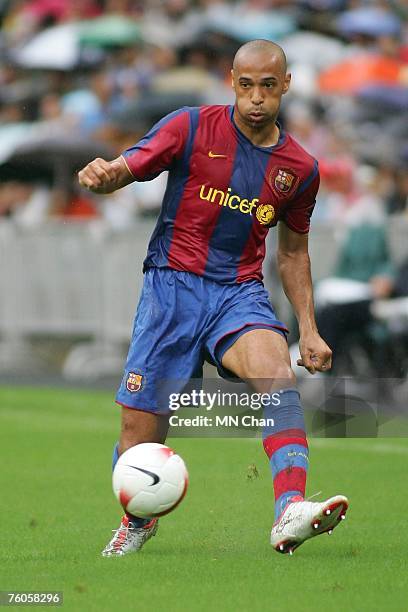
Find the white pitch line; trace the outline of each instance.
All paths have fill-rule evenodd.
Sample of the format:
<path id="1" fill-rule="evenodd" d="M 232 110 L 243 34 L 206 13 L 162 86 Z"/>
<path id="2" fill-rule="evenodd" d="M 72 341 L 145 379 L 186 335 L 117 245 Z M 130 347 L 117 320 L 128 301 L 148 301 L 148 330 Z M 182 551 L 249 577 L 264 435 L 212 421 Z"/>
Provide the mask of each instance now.
<path id="1" fill-rule="evenodd" d="M 371 439 L 372 444 L 367 437 L 367 443 L 364 443 L 355 439 L 315 438 L 309 438 L 308 443 L 311 448 L 320 448 L 347 451 L 358 451 L 370 453 L 376 453 L 402 455 L 408 455 L 408 446 L 401 446 L 383 442 L 378 442 Z M 246 439 L 252 442 L 255 442 L 262 445 L 262 441 L 260 437 Z"/>
<path id="2" fill-rule="evenodd" d="M 367 444 L 350 439 L 342 441 L 338 439 L 331 439 L 313 438 L 309 440 L 310 447 L 325 448 L 339 450 L 351 451 L 354 450 L 363 452 L 374 453 L 408 455 L 408 447 L 379 442 L 374 442 L 370 444 L 367 442 Z"/>

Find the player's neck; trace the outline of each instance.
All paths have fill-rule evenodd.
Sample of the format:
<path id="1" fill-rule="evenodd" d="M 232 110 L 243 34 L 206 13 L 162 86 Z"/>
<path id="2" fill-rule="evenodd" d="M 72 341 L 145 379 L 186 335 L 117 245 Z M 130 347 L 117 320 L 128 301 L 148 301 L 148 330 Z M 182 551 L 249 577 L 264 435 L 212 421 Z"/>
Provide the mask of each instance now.
<path id="1" fill-rule="evenodd" d="M 238 113 L 234 113 L 234 121 L 239 130 L 256 146 L 265 147 L 275 146 L 278 143 L 280 135 L 280 130 L 276 122 L 259 128 L 247 125 L 241 118 Z"/>

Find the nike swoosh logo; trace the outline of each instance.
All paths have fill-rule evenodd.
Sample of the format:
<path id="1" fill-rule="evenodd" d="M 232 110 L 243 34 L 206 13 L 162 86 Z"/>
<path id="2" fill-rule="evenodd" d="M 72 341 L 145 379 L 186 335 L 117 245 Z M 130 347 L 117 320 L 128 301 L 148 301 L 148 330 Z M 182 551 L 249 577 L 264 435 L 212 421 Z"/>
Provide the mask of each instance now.
<path id="1" fill-rule="evenodd" d="M 131 465 L 129 465 L 127 466 L 137 470 L 138 470 L 144 473 L 149 476 L 153 479 L 153 482 L 148 486 L 152 486 L 156 484 L 160 481 L 160 477 L 156 474 L 150 471 L 146 470 L 142 468 Z"/>
<path id="2" fill-rule="evenodd" d="M 216 154 L 211 151 L 209 151 L 208 154 L 209 157 L 212 158 L 227 158 L 227 155 L 221 154 Z"/>

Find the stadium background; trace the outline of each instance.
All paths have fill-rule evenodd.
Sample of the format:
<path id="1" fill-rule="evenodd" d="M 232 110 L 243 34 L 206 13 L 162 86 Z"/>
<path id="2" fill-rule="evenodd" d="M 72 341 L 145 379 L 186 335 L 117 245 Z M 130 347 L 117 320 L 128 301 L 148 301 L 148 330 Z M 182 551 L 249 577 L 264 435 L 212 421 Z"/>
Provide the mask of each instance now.
<path id="1" fill-rule="evenodd" d="M 35 0 L 31 2 L 1 2 L 0 119 L 0 284 L 3 298 L 0 305 L 0 373 L 24 371 L 24 377 L 64 373 L 65 378 L 103 380 L 120 372 L 141 280 L 141 264 L 166 182 L 165 174 L 151 183 L 133 185 L 110 196 L 95 196 L 79 189 L 74 171 L 96 156 L 115 156 L 137 140 L 159 117 L 183 105 L 233 102 L 229 70 L 234 52 L 246 39 L 264 37 L 279 41 L 286 50 L 294 80 L 290 94 L 285 97 L 280 120 L 320 162 L 322 185 L 314 215 L 311 250 L 314 280 L 333 275 L 338 250 L 352 228 L 359 226 L 383 226 L 395 266 L 406 259 L 408 135 L 407 131 L 408 85 L 407 2 L 271 1 L 233 2 L 171 0 L 167 2 Z M 290 313 L 277 281 L 272 257 L 275 232 L 270 232 L 270 252 L 265 265 L 266 282 L 282 319 L 290 319 Z M 347 373 L 372 374 L 365 357 Z M 383 317 L 373 326 L 389 328 L 389 309 L 376 309 Z M 400 326 L 406 309 L 403 305 L 390 324 Z M 393 369 L 388 375 L 403 376 L 402 367 Z"/>
<path id="2" fill-rule="evenodd" d="M 105 609 L 130 600 L 126 589 L 116 593 L 120 573 L 91 562 L 117 518 L 116 507 L 109 500 L 109 445 L 116 439 L 117 415 L 110 405 L 121 371 L 142 276 L 141 265 L 166 183 L 165 175 L 150 183 L 132 185 L 111 196 L 95 196 L 78 188 L 75 171 L 96 156 L 114 157 L 137 140 L 160 117 L 181 105 L 232 103 L 229 72 L 233 54 L 243 41 L 265 37 L 279 42 L 286 51 L 293 80 L 290 94 L 284 98 L 280 120 L 320 162 L 322 182 L 312 223 L 311 250 L 314 281 L 337 275 L 336 259 L 352 235 L 360 248 L 358 261 L 373 260 L 390 283 L 376 284 L 377 271 L 360 269 L 352 279 L 365 283 L 364 301 L 373 317 L 361 334 L 353 333 L 342 345 L 337 375 L 399 378 L 399 397 L 406 397 L 408 306 L 404 263 L 408 257 L 408 1 L 383 2 L 349 0 L 249 0 L 240 2 L 165 0 L 144 2 L 121 0 L 0 0 L 0 409 L 4 466 L 2 477 L 2 510 L 13 528 L 3 552 L 0 588 L 66 588 L 68 609 Z M 183 596 L 193 603 L 189 609 L 207 609 L 212 600 L 206 587 L 213 580 L 214 596 L 225 589 L 222 609 L 264 609 L 270 595 L 264 575 L 271 562 L 269 549 L 255 549 L 252 541 L 264 540 L 270 513 L 263 507 L 265 491 L 270 489 L 259 448 L 255 457 L 264 490 L 248 469 L 255 458 L 251 441 L 208 441 L 200 441 L 200 447 L 179 439 L 178 450 L 186 456 L 193 476 L 212 494 L 211 509 L 198 484 L 168 524 L 182 530 L 194 511 L 207 531 L 202 563 L 197 565 L 190 586 L 167 575 L 165 561 L 145 556 L 141 566 L 151 579 L 154 570 L 165 576 L 156 594 L 139 592 L 141 610 L 167 599 L 171 609 L 183 609 Z M 395 446 L 369 441 L 314 441 L 313 487 L 327 486 L 327 468 L 336 474 L 336 482 L 356 496 L 355 513 L 369 525 L 362 534 L 352 526 L 337 550 L 344 568 L 340 575 L 337 553 L 305 556 L 300 583 L 291 582 L 285 569 L 273 567 L 287 591 L 287 607 L 297 605 L 296 589 L 305 588 L 305 610 L 328 601 L 363 611 L 389 601 L 386 585 L 363 597 L 361 585 L 374 583 L 377 570 L 383 585 L 395 584 L 392 609 L 401 609 L 406 584 L 399 576 L 403 560 L 395 550 L 402 541 L 397 522 L 405 519 L 402 503 L 393 526 L 381 522 L 373 527 L 368 494 L 380 485 L 383 495 L 374 518 L 388 514 L 387 497 L 404 488 L 403 461 L 408 449 L 401 438 Z M 228 497 L 241 487 L 253 487 L 238 500 L 239 513 L 258 516 L 236 550 L 236 535 L 243 527 L 231 518 L 221 545 L 211 517 L 237 513 Z M 291 322 L 291 313 L 278 282 L 272 255 L 276 240 L 272 231 L 264 270 L 266 283 L 282 319 Z M 164 529 L 163 555 L 181 569 L 191 555 L 180 536 Z M 96 534 L 87 527 L 102 503 L 108 506 Z M 260 573 L 246 581 L 252 555 L 258 555 Z M 79 484 L 77 475 L 92 454 L 95 464 Z M 198 547 L 202 546 L 202 534 L 196 523 L 188 538 Z M 357 466 L 367 489 L 350 475 L 350 462 Z M 75 542 L 80 536 L 85 542 L 85 566 Z M 65 526 L 61 544 L 46 528 L 59 532 L 61 521 Z M 246 586 L 239 600 L 232 576 Z M 218 471 L 214 481 L 205 470 L 206 460 Z M 22 524 L 26 540 L 22 551 L 17 527 Z M 229 468 L 212 452 L 230 456 Z M 315 568 L 323 579 L 318 588 L 314 582 Z M 218 559 L 220 574 L 208 567 Z M 201 593 L 202 605 L 195 599 L 194 587 Z M 60 489 L 61 472 L 68 501 Z M 60 456 L 70 456 L 69 470 Z M 200 583 L 200 571 L 211 577 Z M 375 565 L 383 553 L 387 563 Z M 173 553 L 180 545 L 185 557 Z M 94 391 L 75 391 L 83 386 Z"/>

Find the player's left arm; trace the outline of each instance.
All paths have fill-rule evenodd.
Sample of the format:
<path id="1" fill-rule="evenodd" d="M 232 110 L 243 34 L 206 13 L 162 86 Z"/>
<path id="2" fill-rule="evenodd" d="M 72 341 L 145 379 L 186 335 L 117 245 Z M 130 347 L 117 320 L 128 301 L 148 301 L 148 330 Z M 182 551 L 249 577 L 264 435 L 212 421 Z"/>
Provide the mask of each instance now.
<path id="1" fill-rule="evenodd" d="M 278 267 L 284 290 L 293 308 L 299 324 L 300 339 L 299 346 L 301 359 L 297 362 L 313 374 L 317 371 L 328 371 L 331 367 L 332 351 L 319 334 L 315 320 L 310 260 L 308 249 L 308 233 L 299 233 L 290 229 L 283 221 L 278 224 L 279 238 L 277 254 Z"/>

